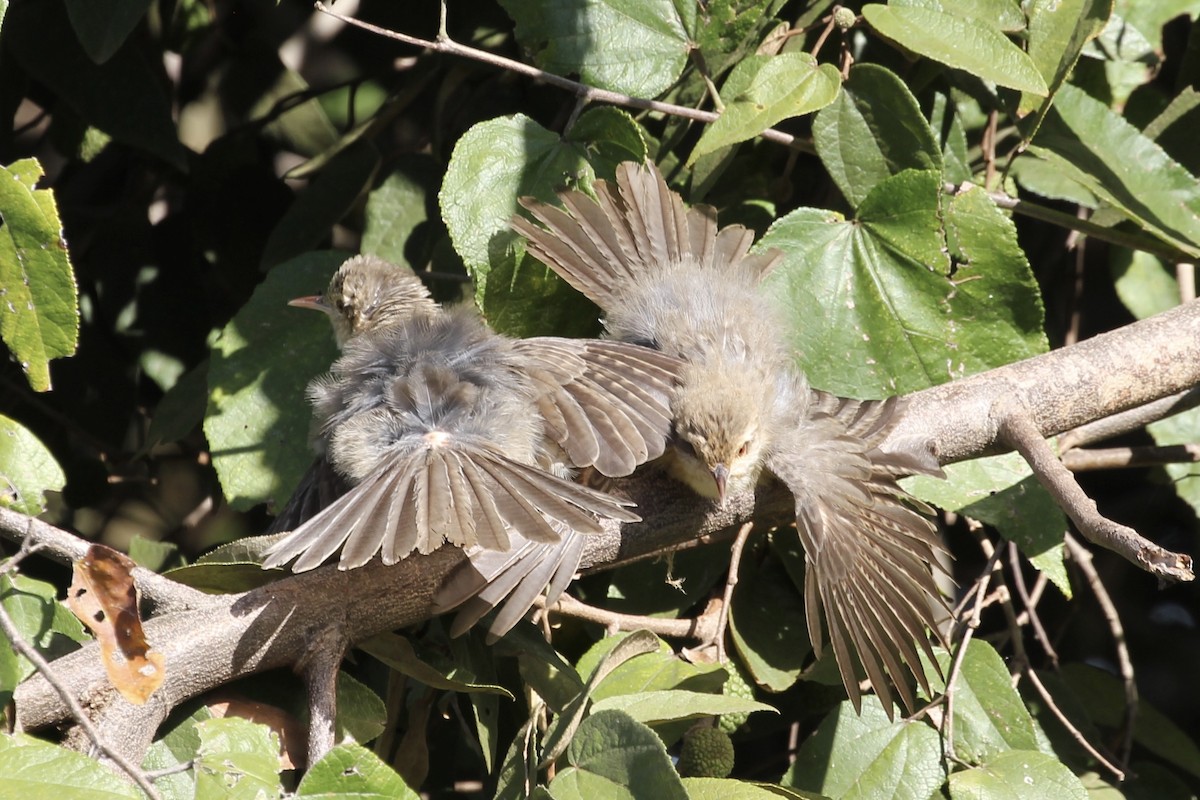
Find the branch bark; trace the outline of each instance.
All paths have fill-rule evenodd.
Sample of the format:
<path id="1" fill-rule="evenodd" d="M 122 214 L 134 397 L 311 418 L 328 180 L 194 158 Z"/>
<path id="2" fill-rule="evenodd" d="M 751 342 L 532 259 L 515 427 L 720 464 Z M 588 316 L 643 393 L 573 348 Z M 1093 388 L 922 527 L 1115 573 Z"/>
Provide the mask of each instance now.
<path id="1" fill-rule="evenodd" d="M 152 700 L 155 719 L 181 702 L 246 674 L 302 664 L 314 641 L 336 618 L 345 641 L 353 643 L 383 631 L 411 625 L 428 617 L 432 593 L 448 572 L 463 559 L 459 549 L 445 548 L 425 557 L 412 557 L 388 568 L 376 562 L 345 573 L 331 566 L 287 578 L 242 594 L 206 598 L 192 608 L 192 596 L 146 623 L 147 639 L 166 656 L 166 681 Z M 1001 451 L 998 439 L 1004 410 L 1014 400 L 1029 410 L 1037 433 L 1045 438 L 1200 384 L 1200 303 L 1195 302 L 1059 351 L 914 394 L 904 421 L 892 436 L 928 435 L 935 443 L 941 462 L 948 463 Z M 589 537 L 583 568 L 596 568 L 657 554 L 704 536 L 711 536 L 753 520 L 767 524 L 791 520 L 792 503 L 786 492 L 773 486 L 729 498 L 724 509 L 709 508 L 660 474 L 649 473 L 619 485 L 638 504 L 643 523 L 608 526 L 604 533 Z M 122 752 L 139 758 L 154 734 L 153 725 L 115 725 L 129 714 L 118 706 L 126 702 L 109 686 L 95 646 L 89 645 L 52 663 L 58 679 L 91 708 L 107 736 Z M 15 691 L 18 724 L 25 730 L 69 720 L 67 705 L 42 675 L 34 675 Z M 0 534 L 19 542 L 30 535 L 49 536 L 45 524 L 0 508 Z M 166 579 L 149 573 L 135 576 L 142 591 L 153 585 L 165 596 L 174 596 L 161 585 Z"/>

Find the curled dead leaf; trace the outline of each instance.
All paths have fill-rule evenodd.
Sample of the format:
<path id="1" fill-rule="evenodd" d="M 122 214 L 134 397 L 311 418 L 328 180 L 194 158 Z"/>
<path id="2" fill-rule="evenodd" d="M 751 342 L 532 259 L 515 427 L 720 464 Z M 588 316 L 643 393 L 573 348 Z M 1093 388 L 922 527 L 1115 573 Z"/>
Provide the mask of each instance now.
<path id="1" fill-rule="evenodd" d="M 151 650 L 145 638 L 138 609 L 136 590 L 132 576 L 135 563 L 124 555 L 103 545 L 92 544 L 84 558 L 73 564 L 73 580 L 68 593 L 67 606 L 92 632 L 99 642 L 106 672 L 110 680 L 126 700 L 137 705 L 142 705 L 163 682 L 165 675 L 165 661 L 162 653 Z"/>

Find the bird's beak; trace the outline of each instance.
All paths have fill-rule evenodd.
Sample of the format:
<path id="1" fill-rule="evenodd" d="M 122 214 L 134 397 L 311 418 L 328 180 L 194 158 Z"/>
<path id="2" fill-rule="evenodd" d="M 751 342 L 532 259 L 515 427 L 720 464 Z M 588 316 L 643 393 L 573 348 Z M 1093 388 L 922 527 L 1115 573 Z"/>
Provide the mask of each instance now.
<path id="1" fill-rule="evenodd" d="M 318 294 L 310 296 L 300 297 L 290 300 L 287 304 L 292 307 L 305 308 L 320 311 L 330 315 L 332 308 L 328 303 L 323 295 Z"/>
<path id="2" fill-rule="evenodd" d="M 724 505 L 726 497 L 727 483 L 729 475 L 729 470 L 727 466 L 721 462 L 711 467 L 712 474 L 715 481 L 718 493 L 718 502 L 720 506 Z"/>

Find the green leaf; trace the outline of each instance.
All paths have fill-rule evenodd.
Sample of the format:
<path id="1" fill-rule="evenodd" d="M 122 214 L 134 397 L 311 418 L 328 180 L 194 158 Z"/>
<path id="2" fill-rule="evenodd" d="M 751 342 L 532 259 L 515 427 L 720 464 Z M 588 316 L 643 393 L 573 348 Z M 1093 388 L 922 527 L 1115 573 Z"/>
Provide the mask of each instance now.
<path id="1" fill-rule="evenodd" d="M 822 721 L 816 732 L 802 745 L 795 761 L 782 778 L 781 784 L 847 800 L 871 798 L 929 798 L 945 779 L 938 733 L 926 723 L 907 721 L 890 722 L 875 696 L 863 697 L 861 717 L 847 701 Z"/>
<path id="2" fill-rule="evenodd" d="M 883 35 L 910 50 L 951 67 L 964 70 L 999 85 L 1042 96 L 1049 94 L 1045 81 L 1030 57 L 1006 37 L 994 22 L 926 8 L 869 4 L 862 7 L 862 13 L 869 24 Z"/>
<path id="3" fill-rule="evenodd" d="M 1139 320 L 1166 311 L 1179 305 L 1181 298 L 1176 278 L 1159 258 L 1149 253 L 1122 248 L 1112 247 L 1110 251 L 1110 265 L 1114 278 L 1114 288 L 1125 307 Z"/>
<path id="4" fill-rule="evenodd" d="M 760 711 L 777 711 L 772 706 L 755 701 L 719 694 L 682 690 L 640 692 L 611 696 L 603 700 L 597 700 L 592 707 L 592 713 L 606 709 L 619 709 L 637 721 L 652 725 L 663 722 L 685 719 L 693 719 L 724 714 Z"/>
<path id="5" fill-rule="evenodd" d="M 309 379 L 327 369 L 337 355 L 328 321 L 322 314 L 286 306 L 287 300 L 324 290 L 332 273 L 347 256 L 338 252 L 317 252 L 301 256 L 272 270 L 250 299 L 222 331 L 210 355 L 208 404 L 204 426 L 216 469 L 227 499 L 235 509 L 245 509 L 266 500 L 281 506 L 313 458 L 307 443 L 311 413 L 304 392 Z"/>
<path id="6" fill-rule="evenodd" d="M 583 114 L 565 140 L 522 115 L 490 120 L 476 125 L 460 138 L 452 155 L 439 197 L 442 214 L 456 249 L 475 281 L 476 301 L 494 330 L 518 336 L 557 333 L 564 335 L 594 335 L 598 330 L 598 314 L 592 305 L 536 260 L 526 257 L 509 225 L 520 196 L 530 195 L 553 202 L 555 190 L 576 183 L 588 186 L 596 176 L 612 177 L 620 161 L 645 159 L 644 144 L 639 127 L 625 114 L 599 108 Z"/>
<path id="7" fill-rule="evenodd" d="M 7 800 L 22 800 L 26 798 L 68 798 L 72 800 L 116 800 L 120 798 L 139 800 L 144 796 L 134 785 L 94 758 L 20 733 L 14 734 L 0 734 L 0 773 L 3 777 L 0 787 L 0 798 Z"/>
<path id="8" fill-rule="evenodd" d="M 968 151 L 968 146 L 962 116 L 956 104 L 946 95 L 940 92 L 935 94 L 929 123 L 930 131 L 941 147 L 944 177 L 946 181 L 956 184 L 970 182 L 973 176 Z"/>
<path id="9" fill-rule="evenodd" d="M 0 414 L 0 504 L 25 514 L 36 515 L 46 510 L 45 491 L 61 491 L 65 483 L 65 475 L 54 457 L 35 435 L 19 423 Z"/>
<path id="10" fill-rule="evenodd" d="M 280 746 L 278 736 L 266 726 L 237 717 L 211 719 L 198 723 L 196 727 L 200 742 L 194 767 L 196 776 L 196 800 L 269 800 L 280 797 L 282 791 L 279 778 L 280 764 Z"/>
<path id="11" fill-rule="evenodd" d="M 876 185 L 885 179 L 908 169 L 942 171 L 941 150 L 913 95 L 905 84 L 890 70 L 876 65 L 861 64 L 853 67 L 841 93 L 831 106 L 822 110 L 814 119 L 813 136 L 817 152 L 830 175 L 852 207 L 858 207 Z"/>
<path id="12" fill-rule="evenodd" d="M 974 764 L 983 763 L 999 753 L 1010 750 L 1038 750 L 1033 720 L 1013 685 L 1010 674 L 999 654 L 987 642 L 973 638 L 969 643 L 954 685 L 954 746 L 956 755 L 964 761 Z M 936 652 L 941 675 L 927 665 L 926 672 L 934 693 L 945 693 L 944 675 L 949 675 L 952 655 L 939 647 Z"/>
<path id="13" fill-rule="evenodd" d="M 956 511 L 995 527 L 1002 536 L 1016 543 L 1021 552 L 1069 598 L 1072 594 L 1064 563 L 1063 538 L 1067 523 L 1064 513 L 1032 474 L 1027 462 L 1016 452 L 946 466 L 944 480 L 922 477 L 907 478 L 903 485 L 918 498 L 950 511 Z"/>
<path id="14" fill-rule="evenodd" d="M 76 35 L 90 58 L 97 64 L 103 64 L 117 51 L 145 14 L 152 0 L 66 0 L 67 12 Z"/>
<path id="15" fill-rule="evenodd" d="M 550 785 L 550 793 L 558 800 L 593 800 L 597 798 L 624 798 L 654 800 L 686 800 L 687 794 L 659 737 L 649 728 L 617 710 L 595 712 L 584 720 L 572 740 L 566 754 L 568 766 L 560 770 Z"/>
<path id="16" fill-rule="evenodd" d="M 1022 94 L 1017 115 L 1022 117 L 1036 111 L 1037 115 L 1023 128 L 1028 136 L 1032 136 L 1056 93 L 1066 80 L 1078 60 L 1085 45 L 1101 33 L 1111 10 L 1112 0 L 1033 0 L 1027 5 L 1028 21 L 1028 55 L 1041 75 L 1047 78 L 1049 96 L 1043 96 L 1027 92 Z"/>
<path id="17" fill-rule="evenodd" d="M 164 770 L 192 762 L 200 746 L 200 737 L 197 728 L 198 723 L 214 718 L 212 713 L 206 706 L 202 706 L 174 726 L 164 735 L 151 744 L 142 763 L 142 768 L 148 771 Z M 153 782 L 165 800 L 192 800 L 195 792 L 194 766 L 184 770 L 159 777 Z"/>
<path id="18" fill-rule="evenodd" d="M 1082 90 L 1068 84 L 1063 86 L 1035 139 L 1032 152 L 1057 163 L 1079 184 L 1111 205 L 1128 218 L 1166 242 L 1194 256 L 1200 256 L 1200 182 L 1170 158 L 1162 148 L 1102 103 L 1089 96 Z"/>
<path id="19" fill-rule="evenodd" d="M 1010 222 L 978 188 L 952 198 L 943 218 L 939 200 L 941 181 L 938 172 L 909 170 L 881 181 L 862 202 L 855 222 L 849 222 L 835 212 L 801 208 L 776 221 L 755 249 L 779 248 L 785 255 L 762 286 L 779 308 L 800 363 L 815 386 L 851 397 L 877 397 L 914 391 L 1046 351 L 1040 294 Z M 958 263 L 951 276 L 947 249 Z"/>
<path id="20" fill-rule="evenodd" d="M 72 355 L 76 349 L 79 326 L 77 289 L 53 194 L 49 189 L 38 190 L 34 188 L 44 171 L 36 159 L 23 159 L 6 167 L 0 166 L 0 288 L 0 336 L 22 367 L 32 388 L 39 392 L 50 389 L 49 359 Z"/>
<path id="21" fill-rule="evenodd" d="M 1186 87 L 1170 101 L 1172 102 L 1142 131 L 1146 137 L 1155 141 L 1172 157 L 1193 175 L 1200 171 L 1200 153 L 1193 145 L 1196 127 L 1200 122 L 1200 93 L 1191 87 Z"/>
<path id="22" fill-rule="evenodd" d="M 336 737 L 340 742 L 348 736 L 360 743 L 366 743 L 375 739 L 384 729 L 387 719 L 387 713 L 383 702 L 375 692 L 364 684 L 343 671 L 339 671 L 336 680 Z"/>
<path id="23" fill-rule="evenodd" d="M 372 142 L 359 141 L 337 154 L 298 196 L 271 232 L 264 248 L 261 265 L 268 268 L 308 252 L 328 238 L 332 227 L 346 215 L 372 179 L 380 163 L 380 155 Z"/>
<path id="24" fill-rule="evenodd" d="M 804 613 L 802 596 L 781 562 L 775 558 L 758 563 L 746 558 L 742 563 L 738 578 L 738 590 L 734 593 L 729 615 L 729 626 L 737 652 L 755 681 L 773 692 L 781 692 L 792 686 L 798 679 L 811 650 Z"/>
<path id="25" fill-rule="evenodd" d="M 982 766 L 953 773 L 949 778 L 950 797 L 977 800 L 1088 800 L 1089 794 L 1075 774 L 1054 757 L 1039 752 L 1014 750 L 995 755 Z"/>
<path id="26" fill-rule="evenodd" d="M 296 796 L 314 800 L 352 797 L 361 800 L 376 798 L 383 800 L 418 800 L 419 796 L 414 790 L 407 786 L 401 777 L 373 753 L 359 745 L 351 743 L 337 746 L 309 769 L 297 788 Z"/>
<path id="27" fill-rule="evenodd" d="M 119 141 L 144 150 L 180 170 L 187 170 L 187 151 L 179 141 L 160 63 L 156 65 L 138 48 L 122 48 L 102 65 L 95 64 L 79 44 L 67 18 L 64 4 L 59 2 L 35 2 L 15 5 L 5 21 L 5 48 L 27 72 L 69 105 L 79 117 Z"/>
<path id="28" fill-rule="evenodd" d="M 757 784 L 735 779 L 701 778 L 682 778 L 689 800 L 777 800 L 781 798 L 795 798 L 799 800 L 824 800 L 824 795 L 788 789 L 775 784 Z"/>
<path id="29" fill-rule="evenodd" d="M 49 661 L 79 648 L 77 644 L 90 638 L 76 617 L 57 600 L 57 588 L 51 584 L 18 574 L 0 576 L 0 603 L 11 619 L 20 637 Z M 34 665 L 6 644 L 0 647 L 0 704 L 8 704 L 15 687 L 34 672 Z"/>
<path id="30" fill-rule="evenodd" d="M 431 160 L 413 158 L 394 165 L 391 172 L 368 195 L 360 252 L 377 255 L 392 263 L 419 267 L 421 262 L 410 255 L 409 243 L 416 229 L 427 224 L 440 171 Z"/>
<path id="31" fill-rule="evenodd" d="M 164 395 L 155 408 L 147 435 L 148 445 L 153 446 L 163 442 L 176 442 L 181 440 L 202 422 L 205 414 L 209 363 L 206 359 L 182 375 Z"/>
<path id="32" fill-rule="evenodd" d="M 1164 447 L 1177 445 L 1189 446 L 1200 440 L 1200 409 L 1192 409 L 1154 422 L 1147 426 L 1147 430 L 1157 446 Z M 1171 480 L 1172 485 L 1179 497 L 1187 503 L 1200 514 L 1200 472 L 1195 463 L 1166 463 L 1163 468 Z"/>
<path id="33" fill-rule="evenodd" d="M 706 128 L 689 157 L 688 163 L 692 164 L 701 156 L 738 142 L 750 139 L 782 120 L 807 114 L 826 106 L 837 97 L 841 81 L 838 71 L 832 64 L 818 64 L 815 58 L 806 53 L 795 52 L 776 55 L 752 55 L 738 62 L 721 88 L 720 93 L 725 108 L 720 117 Z"/>
<path id="34" fill-rule="evenodd" d="M 695 28 L 695 5 L 671 0 L 560 0 L 551 4 L 535 0 L 501 0 L 501 5 L 515 22 L 516 37 L 524 49 L 531 52 L 539 68 L 561 75 L 578 74 L 583 84 L 641 97 L 655 97 L 672 85 L 685 67 L 690 46 L 689 32 Z"/>

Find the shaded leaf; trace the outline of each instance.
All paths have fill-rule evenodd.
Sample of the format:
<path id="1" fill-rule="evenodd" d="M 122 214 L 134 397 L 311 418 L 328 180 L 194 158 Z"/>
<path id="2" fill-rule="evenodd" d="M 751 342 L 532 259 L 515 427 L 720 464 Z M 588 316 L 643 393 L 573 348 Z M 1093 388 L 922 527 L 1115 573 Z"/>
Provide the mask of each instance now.
<path id="1" fill-rule="evenodd" d="M 729 614 L 729 627 L 736 650 L 755 682 L 773 692 L 781 692 L 792 686 L 798 679 L 811 650 L 804 613 L 802 596 L 793 583 L 786 569 L 778 560 L 770 559 L 758 564 L 746 558 L 742 563 L 738 578 L 738 589 L 734 594 Z"/>
<path id="2" fill-rule="evenodd" d="M 152 0 L 66 0 L 66 7 L 73 29 L 84 49 L 95 63 L 103 64 L 117 51 L 145 14 Z"/>
<path id="3" fill-rule="evenodd" d="M 63 2 L 34 2 L 15 5 L 5 20 L 5 47 L 28 72 L 49 88 L 82 118 L 119 141 L 144 150 L 181 170 L 186 170 L 187 151 L 179 142 L 160 66 L 153 65 L 139 48 L 122 48 L 102 65 L 95 64 L 83 50 L 70 26 Z"/>
<path id="4" fill-rule="evenodd" d="M 652 725 L 662 722 L 685 719 L 693 719 L 724 714 L 760 711 L 777 711 L 771 705 L 721 694 L 682 690 L 666 690 L 614 695 L 593 704 L 593 713 L 606 709 L 619 709 L 637 721 Z"/>
<path id="5" fill-rule="evenodd" d="M 394 633 L 376 635 L 355 645 L 397 671 L 433 688 L 469 693 L 474 692 L 492 693 L 512 699 L 512 694 L 502 686 L 478 681 L 474 675 L 466 674 L 447 659 L 436 664 L 430 662 L 431 654 L 419 654 L 408 638 Z"/>

